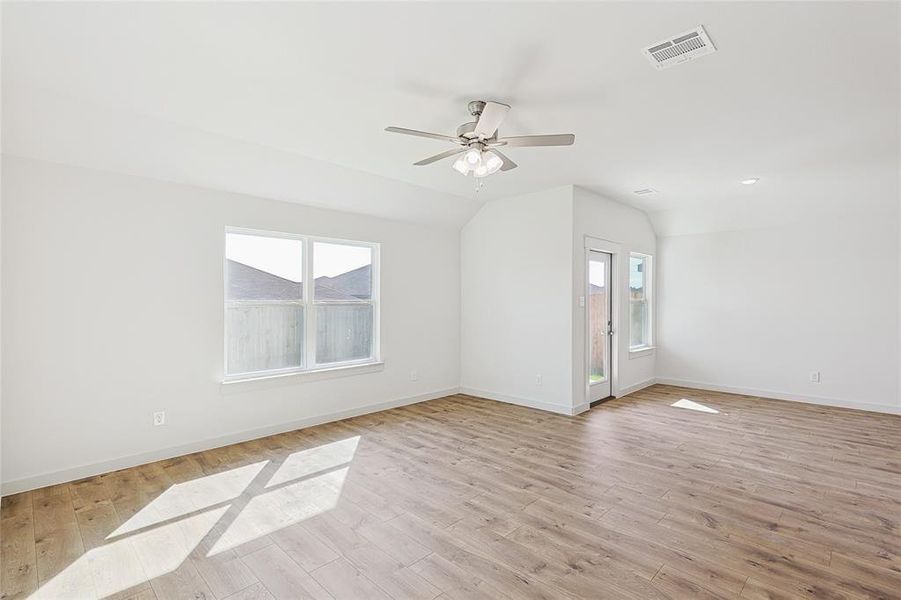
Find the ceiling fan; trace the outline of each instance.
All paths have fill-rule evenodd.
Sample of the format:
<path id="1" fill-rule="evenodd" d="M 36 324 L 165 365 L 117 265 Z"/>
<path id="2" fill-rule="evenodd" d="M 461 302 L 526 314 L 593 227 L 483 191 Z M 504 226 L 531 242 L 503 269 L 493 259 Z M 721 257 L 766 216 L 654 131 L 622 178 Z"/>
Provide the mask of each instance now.
<path id="1" fill-rule="evenodd" d="M 502 147 L 553 146 L 565 146 L 574 144 L 574 134 L 535 135 L 498 138 L 498 129 L 510 109 L 509 105 L 491 101 L 471 101 L 468 105 L 469 112 L 476 120 L 462 124 L 457 128 L 456 137 L 397 127 L 387 127 L 385 131 L 447 141 L 461 146 L 413 163 L 417 166 L 424 166 L 449 157 L 460 155 L 453 164 L 453 168 L 465 176 L 471 172 L 475 178 L 485 177 L 499 171 L 508 171 L 518 166 L 497 148 Z"/>

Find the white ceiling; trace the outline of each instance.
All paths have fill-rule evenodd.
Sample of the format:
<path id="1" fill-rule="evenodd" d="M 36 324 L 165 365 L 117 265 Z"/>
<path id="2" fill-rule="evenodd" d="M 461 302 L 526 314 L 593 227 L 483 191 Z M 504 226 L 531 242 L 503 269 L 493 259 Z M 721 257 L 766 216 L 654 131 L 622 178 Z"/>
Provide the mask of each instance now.
<path id="1" fill-rule="evenodd" d="M 398 192 L 388 216 L 419 211 L 413 219 L 463 223 L 486 199 L 575 183 L 648 211 L 662 234 L 724 227 L 702 222 L 717 211 L 725 217 L 745 214 L 756 225 L 801 217 L 813 209 L 833 212 L 888 203 L 897 192 L 899 111 L 899 5 L 895 3 L 730 3 L 308 3 L 107 3 L 4 3 L 3 8 L 3 152 L 354 210 L 362 207 L 323 179 L 310 189 L 309 181 L 340 166 L 381 176 L 386 194 Z M 521 167 L 489 178 L 480 194 L 446 162 L 414 168 L 412 162 L 450 148 L 440 142 L 385 133 L 387 124 L 448 133 L 467 119 L 466 104 L 471 99 L 501 100 L 513 106 L 502 134 L 576 133 L 576 145 L 566 148 L 516 148 L 507 152 Z M 639 52 L 644 46 L 703 23 L 719 52 L 668 70 L 656 71 Z M 636 197 L 631 190 L 650 187 L 660 190 L 655 196 Z M 738 181 L 753 176 L 762 178 L 756 186 L 741 186 Z M 370 213 L 381 210 L 366 198 Z"/>

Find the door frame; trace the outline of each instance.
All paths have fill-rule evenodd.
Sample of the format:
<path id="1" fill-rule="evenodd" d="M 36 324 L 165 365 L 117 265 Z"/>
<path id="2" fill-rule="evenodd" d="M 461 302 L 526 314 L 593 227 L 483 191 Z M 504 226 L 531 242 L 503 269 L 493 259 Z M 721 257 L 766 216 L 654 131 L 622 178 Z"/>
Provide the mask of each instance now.
<path id="1" fill-rule="evenodd" d="M 584 300 L 582 310 L 583 318 L 584 354 L 582 378 L 583 395 L 583 403 L 591 405 L 590 382 L 591 341 L 589 333 L 590 328 L 589 319 L 589 266 L 590 254 L 592 250 L 606 253 L 611 255 L 611 317 L 613 333 L 610 337 L 610 374 L 611 394 L 614 398 L 619 396 L 618 374 L 619 366 L 619 353 L 618 349 L 620 336 L 621 292 L 622 246 L 618 243 L 586 235 L 583 244 L 583 272 L 584 284 L 580 293 Z"/>

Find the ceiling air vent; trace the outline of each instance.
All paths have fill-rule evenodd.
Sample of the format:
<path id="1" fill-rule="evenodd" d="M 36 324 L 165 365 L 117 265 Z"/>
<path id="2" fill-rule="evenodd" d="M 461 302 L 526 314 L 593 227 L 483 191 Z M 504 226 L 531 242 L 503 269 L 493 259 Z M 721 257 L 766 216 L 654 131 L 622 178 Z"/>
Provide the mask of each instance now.
<path id="1" fill-rule="evenodd" d="M 717 50 L 701 25 L 694 30 L 689 31 L 659 42 L 641 51 L 657 69 L 665 69 L 714 52 Z"/>

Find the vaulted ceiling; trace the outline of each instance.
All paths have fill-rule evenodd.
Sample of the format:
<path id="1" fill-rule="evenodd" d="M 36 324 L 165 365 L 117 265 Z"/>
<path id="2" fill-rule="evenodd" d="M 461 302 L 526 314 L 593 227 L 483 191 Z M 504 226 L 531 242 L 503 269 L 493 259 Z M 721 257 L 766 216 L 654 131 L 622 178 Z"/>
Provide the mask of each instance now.
<path id="1" fill-rule="evenodd" d="M 426 221 L 462 223 L 487 199 L 575 183 L 647 211 L 662 233 L 781 222 L 820 212 L 884 208 L 897 195 L 899 115 L 899 5 L 895 3 L 722 2 L 488 3 L 4 3 L 3 8 L 3 152 L 279 198 Z M 468 118 L 466 103 L 473 99 L 497 100 L 513 105 L 502 134 L 576 133 L 573 147 L 509 149 L 520 168 L 487 178 L 480 193 L 446 161 L 426 167 L 412 167 L 414 161 L 449 148 L 438 141 L 384 133 L 387 124 L 450 133 Z M 719 51 L 689 63 L 658 72 L 641 54 L 641 48 L 703 23 Z M 328 193 L 329 181 L 352 171 L 376 174 L 384 185 L 380 198 L 350 198 L 352 192 Z M 632 190 L 651 187 L 659 193 L 638 197 Z M 760 177 L 758 185 L 741 186 L 746 177 Z"/>

